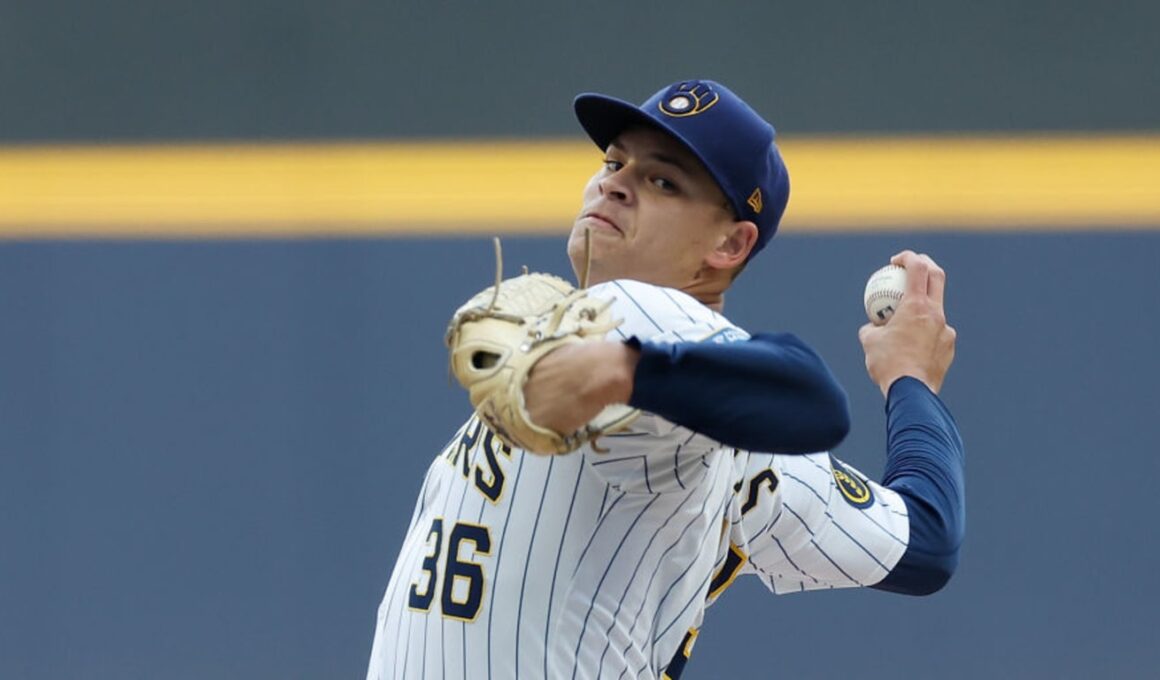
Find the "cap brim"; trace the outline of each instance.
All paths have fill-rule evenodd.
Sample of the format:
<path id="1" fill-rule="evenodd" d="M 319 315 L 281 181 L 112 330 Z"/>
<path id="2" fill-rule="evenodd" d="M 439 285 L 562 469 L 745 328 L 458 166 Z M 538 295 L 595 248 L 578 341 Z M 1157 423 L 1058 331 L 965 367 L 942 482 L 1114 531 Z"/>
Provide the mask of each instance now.
<path id="1" fill-rule="evenodd" d="M 702 165 L 726 195 L 737 214 L 743 214 L 742 208 L 725 190 L 724 178 L 718 175 L 707 162 L 703 155 L 681 134 L 661 121 L 649 115 L 633 104 L 619 99 L 600 94 L 584 93 L 574 98 L 574 111 L 581 125 L 590 137 L 602 150 L 606 150 L 611 142 L 626 129 L 633 126 L 645 126 L 665 132 L 684 146 Z"/>
<path id="2" fill-rule="evenodd" d="M 643 125 L 662 130 L 680 138 L 672 130 L 663 126 L 655 119 L 642 112 L 635 104 L 601 94 L 585 93 L 574 98 L 574 111 L 580 124 L 592 140 L 603 150 L 624 130 L 635 125 Z"/>

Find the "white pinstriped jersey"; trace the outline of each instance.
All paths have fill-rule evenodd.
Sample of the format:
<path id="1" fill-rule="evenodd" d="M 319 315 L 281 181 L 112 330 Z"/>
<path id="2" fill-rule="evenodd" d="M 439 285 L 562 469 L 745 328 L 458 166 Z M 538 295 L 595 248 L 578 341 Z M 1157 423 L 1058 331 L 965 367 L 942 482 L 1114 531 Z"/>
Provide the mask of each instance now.
<path id="1" fill-rule="evenodd" d="M 741 573 L 757 575 L 771 591 L 780 594 L 820 589 L 872 586 L 882 580 L 900 560 L 909 542 L 909 525 L 906 505 L 895 491 L 882 487 L 827 453 L 804 455 L 781 455 L 734 450 L 733 493 L 725 517 L 706 606 L 711 605 Z M 703 618 L 703 609 L 697 615 L 673 664 L 682 666 L 687 661 Z"/>
<path id="2" fill-rule="evenodd" d="M 732 552 L 742 552 L 746 558 L 740 572 L 758 575 L 777 594 L 827 588 L 868 586 L 880 582 L 901 558 L 908 543 L 909 529 L 906 505 L 895 492 L 865 478 L 860 472 L 825 453 L 797 456 L 738 452 L 737 467 L 744 470 L 737 495 L 730 505 L 728 543 L 722 546 L 721 558 Z"/>
<path id="3" fill-rule="evenodd" d="M 821 480 L 830 470 L 825 454 L 798 458 L 740 452 L 647 413 L 628 430 L 598 442 L 610 451 L 599 453 L 588 447 L 564 456 L 539 456 L 506 447 L 473 417 L 459 430 L 430 467 L 378 615 L 367 679 L 427 678 L 659 678 L 691 628 L 699 624 L 706 602 L 746 567 L 768 575 L 777 590 L 874 582 L 883 576 L 866 575 L 866 557 L 830 545 L 837 524 L 855 526 Z M 678 291 L 624 280 L 593 286 L 591 295 L 616 298 L 612 313 L 626 322 L 612 334 L 656 341 L 703 340 L 726 342 L 749 337 L 725 318 Z M 850 583 L 840 582 L 816 556 L 824 553 L 850 575 Z M 796 514 L 814 535 L 814 548 L 788 522 Z M 898 560 L 900 550 L 879 557 L 885 570 Z M 905 546 L 906 530 L 883 522 Z M 786 553 L 780 558 L 766 547 L 780 545 Z M 763 475 L 776 475 L 778 488 L 765 481 Z M 739 553 L 753 557 L 736 565 Z M 752 489 L 756 501 L 744 507 Z M 875 491 L 875 502 L 889 495 Z"/>

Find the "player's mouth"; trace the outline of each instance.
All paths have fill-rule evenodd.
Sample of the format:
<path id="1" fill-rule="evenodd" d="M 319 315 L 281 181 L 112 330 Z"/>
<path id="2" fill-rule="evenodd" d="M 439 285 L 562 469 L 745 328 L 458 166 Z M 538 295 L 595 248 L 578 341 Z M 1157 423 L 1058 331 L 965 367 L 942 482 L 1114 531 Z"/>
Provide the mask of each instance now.
<path id="1" fill-rule="evenodd" d="M 618 224 L 606 215 L 598 212 L 593 211 L 585 213 L 581 218 L 597 230 L 612 230 L 623 235 L 623 231 Z"/>

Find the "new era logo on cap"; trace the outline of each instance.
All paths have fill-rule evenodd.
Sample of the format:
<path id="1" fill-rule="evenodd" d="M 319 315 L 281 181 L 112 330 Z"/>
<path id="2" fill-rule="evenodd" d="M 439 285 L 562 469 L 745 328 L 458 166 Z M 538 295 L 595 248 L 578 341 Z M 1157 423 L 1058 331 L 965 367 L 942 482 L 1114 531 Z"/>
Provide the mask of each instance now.
<path id="1" fill-rule="evenodd" d="M 752 193 L 746 201 L 748 205 L 752 208 L 755 213 L 761 213 L 763 206 L 762 195 L 759 187 L 754 189 Z"/>
<path id="2" fill-rule="evenodd" d="M 581 124 L 599 148 L 604 149 L 624 130 L 633 125 L 647 125 L 666 131 L 688 148 L 704 165 L 727 197 L 738 219 L 753 221 L 758 228 L 758 239 L 750 256 L 765 246 L 776 231 L 788 200 L 789 188 L 788 174 L 774 140 L 775 129 L 733 92 L 716 82 L 705 80 L 679 81 L 659 91 L 639 106 L 619 99 L 598 94 L 580 94 L 574 101 L 574 108 Z"/>

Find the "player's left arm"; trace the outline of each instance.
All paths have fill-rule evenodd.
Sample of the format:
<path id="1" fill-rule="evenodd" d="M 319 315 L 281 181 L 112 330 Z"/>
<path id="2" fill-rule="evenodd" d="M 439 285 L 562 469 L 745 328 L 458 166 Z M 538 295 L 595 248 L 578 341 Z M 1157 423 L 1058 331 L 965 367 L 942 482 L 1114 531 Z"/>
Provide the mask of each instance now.
<path id="1" fill-rule="evenodd" d="M 533 421 L 568 432 L 586 422 L 607 404 L 626 403 L 733 447 L 785 453 L 806 453 L 834 448 L 849 432 L 850 420 L 846 394 L 820 356 L 794 335 L 784 334 L 759 335 L 735 342 L 657 342 L 630 337 L 627 341 L 577 344 L 553 352 L 537 362 L 525 391 Z"/>
<path id="2" fill-rule="evenodd" d="M 801 340 L 789 333 L 756 335 L 745 341 L 719 344 L 710 342 L 656 343 L 631 339 L 625 344 L 639 350 L 629 404 L 737 448 L 783 453 L 809 453 L 833 448 L 843 440 L 851 427 L 846 393 L 819 355 Z"/>

